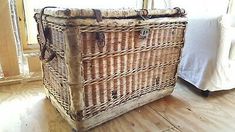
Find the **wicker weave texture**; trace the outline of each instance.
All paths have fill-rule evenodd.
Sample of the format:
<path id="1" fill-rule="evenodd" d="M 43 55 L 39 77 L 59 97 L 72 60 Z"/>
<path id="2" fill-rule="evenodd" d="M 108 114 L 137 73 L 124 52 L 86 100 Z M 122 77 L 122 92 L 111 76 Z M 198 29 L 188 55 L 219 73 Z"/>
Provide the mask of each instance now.
<path id="1" fill-rule="evenodd" d="M 177 17 L 171 18 L 154 18 L 150 20 L 141 20 L 144 22 L 128 19 L 122 21 L 134 21 L 135 24 L 127 24 L 119 23 L 114 20 L 110 20 L 108 24 L 103 23 L 99 25 L 95 20 L 89 20 L 88 25 L 79 23 L 80 18 L 74 20 L 69 20 L 64 24 L 57 22 L 58 18 L 54 18 L 50 16 L 48 21 L 44 16 L 43 23 L 47 31 L 46 36 L 46 42 L 44 45 L 41 35 L 37 36 L 42 48 L 45 44 L 47 48 L 45 54 L 45 58 L 49 58 L 52 53 L 55 53 L 55 57 L 50 61 L 43 64 L 43 82 L 49 94 L 48 97 L 53 97 L 63 110 L 63 114 L 68 115 L 68 118 L 78 123 L 77 127 L 82 126 L 82 122 L 88 119 L 95 117 L 100 114 L 113 109 L 124 103 L 143 96 L 155 91 L 160 91 L 166 88 L 175 86 L 176 80 L 177 67 L 180 59 L 181 49 L 184 43 L 184 36 L 186 25 L 186 19 Z M 147 35 L 143 37 L 141 33 L 143 29 L 147 29 Z M 102 45 L 99 38 L 101 33 L 103 36 Z M 94 127 L 96 123 L 91 123 L 89 127 Z M 40 25 L 39 19 L 37 14 L 36 19 Z M 115 23 L 113 26 L 109 23 Z"/>

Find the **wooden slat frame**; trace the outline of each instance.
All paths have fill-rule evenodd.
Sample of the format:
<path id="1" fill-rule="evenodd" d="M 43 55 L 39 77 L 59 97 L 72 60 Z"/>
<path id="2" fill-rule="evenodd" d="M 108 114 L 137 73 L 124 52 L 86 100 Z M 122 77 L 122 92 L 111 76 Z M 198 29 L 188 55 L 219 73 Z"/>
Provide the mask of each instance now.
<path id="1" fill-rule="evenodd" d="M 25 18 L 24 11 L 23 0 L 17 0 L 16 3 L 16 9 L 18 17 L 18 23 L 20 36 L 20 40 L 24 50 L 25 50 L 29 49 L 27 41 L 27 34 L 26 30 L 25 26 L 26 28 Z"/>
<path id="2" fill-rule="evenodd" d="M 38 45 L 34 46 L 30 46 L 28 42 L 27 36 L 26 25 L 26 20 L 24 10 L 24 5 L 23 0 L 17 0 L 16 2 L 16 6 L 17 14 L 19 19 L 18 21 L 19 29 L 20 39 L 23 49 L 24 54 L 26 54 L 26 52 L 30 51 L 32 52 L 38 49 L 39 46 Z M 41 71 L 41 67 L 39 58 L 36 56 L 28 56 L 27 59 L 29 68 L 29 72 L 39 72 Z"/>
<path id="3" fill-rule="evenodd" d="M 4 74 L 5 77 L 12 76 L 16 76 L 20 74 L 19 71 L 19 66 L 17 58 L 16 49 L 12 25 L 9 5 L 8 0 L 1 0 L 0 9 L 0 31 L 0 63 L 1 63 Z"/>

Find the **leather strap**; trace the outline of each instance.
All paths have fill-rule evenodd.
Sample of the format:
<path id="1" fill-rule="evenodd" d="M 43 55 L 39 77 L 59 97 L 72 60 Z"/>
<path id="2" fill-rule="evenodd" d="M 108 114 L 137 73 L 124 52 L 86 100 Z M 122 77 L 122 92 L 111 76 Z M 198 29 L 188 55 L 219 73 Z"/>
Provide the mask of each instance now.
<path id="1" fill-rule="evenodd" d="M 42 17 L 46 8 L 57 8 L 53 6 L 49 6 L 42 8 L 42 10 L 40 12 L 39 20 L 38 24 L 38 28 L 40 41 L 39 40 L 41 54 L 40 56 L 40 60 L 44 62 L 48 62 L 52 60 L 53 60 L 53 59 L 56 55 L 56 53 L 48 48 L 47 43 L 46 35 L 47 35 L 49 34 L 45 33 L 49 31 L 44 29 L 46 28 L 44 27 Z M 47 50 L 50 54 L 48 58 L 46 60 L 45 57 L 45 53 Z"/>
<path id="2" fill-rule="evenodd" d="M 101 22 L 102 20 L 102 16 L 101 11 L 97 9 L 93 9 L 95 17 L 97 22 Z"/>

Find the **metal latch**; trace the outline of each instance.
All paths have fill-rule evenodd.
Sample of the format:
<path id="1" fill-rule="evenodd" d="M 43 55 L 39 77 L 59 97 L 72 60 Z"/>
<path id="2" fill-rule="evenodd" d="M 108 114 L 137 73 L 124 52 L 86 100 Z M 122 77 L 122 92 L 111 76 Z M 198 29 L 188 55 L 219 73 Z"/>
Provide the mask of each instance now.
<path id="1" fill-rule="evenodd" d="M 146 26 L 147 27 L 143 27 L 140 31 L 140 37 L 143 39 L 147 38 L 149 34 L 150 30 L 150 28 Z"/>

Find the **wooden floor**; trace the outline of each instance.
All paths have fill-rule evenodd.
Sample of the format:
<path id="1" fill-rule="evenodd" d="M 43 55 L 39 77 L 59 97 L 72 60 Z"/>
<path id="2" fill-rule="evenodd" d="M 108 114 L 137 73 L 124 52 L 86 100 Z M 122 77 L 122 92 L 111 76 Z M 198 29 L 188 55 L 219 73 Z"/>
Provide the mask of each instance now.
<path id="1" fill-rule="evenodd" d="M 181 80 L 179 80 L 175 89 L 172 95 L 149 104 L 125 114 L 91 130 L 93 132 L 102 132 L 106 131 L 121 132 L 129 131 L 132 132 L 145 131 L 143 132 L 152 131 L 156 132 L 174 131 L 191 132 L 189 131 L 201 132 L 205 131 L 210 132 L 222 132 L 235 131 L 235 90 L 225 91 L 212 93 L 209 97 L 206 98 L 201 96 L 199 91 L 195 90 L 192 86 Z M 0 132 L 71 132 L 71 128 L 46 98 L 42 86 L 41 82 L 31 82 L 22 84 L 3 86 L 0 87 Z"/>

